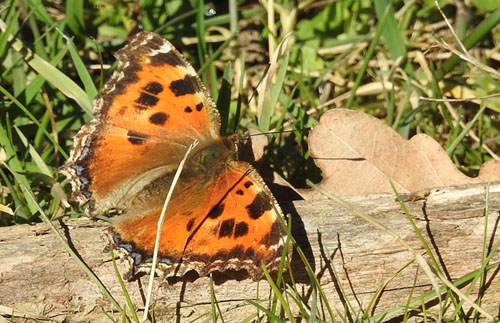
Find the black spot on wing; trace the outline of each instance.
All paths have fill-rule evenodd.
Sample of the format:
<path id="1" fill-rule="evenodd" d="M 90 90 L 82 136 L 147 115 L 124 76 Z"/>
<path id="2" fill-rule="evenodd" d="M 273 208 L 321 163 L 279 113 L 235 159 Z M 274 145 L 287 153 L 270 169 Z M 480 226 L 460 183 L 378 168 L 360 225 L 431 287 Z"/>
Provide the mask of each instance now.
<path id="1" fill-rule="evenodd" d="M 235 222 L 234 218 L 232 218 L 222 222 L 222 223 L 219 230 L 219 238 L 223 237 L 227 237 L 232 235 Z"/>
<path id="2" fill-rule="evenodd" d="M 280 239 L 283 235 L 283 228 L 279 222 L 280 221 L 277 221 L 272 224 L 271 230 L 261 239 L 260 244 L 270 247 L 278 244 L 278 243 Z"/>
<path id="3" fill-rule="evenodd" d="M 224 204 L 216 204 L 218 205 L 214 206 L 212 210 L 208 213 L 208 217 L 212 219 L 216 219 L 217 218 L 221 215 L 224 210 Z"/>
<path id="4" fill-rule="evenodd" d="M 140 145 L 144 143 L 148 138 L 148 136 L 143 134 L 141 134 L 131 130 L 129 130 L 127 134 L 128 140 L 130 142 L 135 145 Z"/>
<path id="5" fill-rule="evenodd" d="M 234 238 L 236 238 L 247 235 L 248 233 L 248 224 L 245 222 L 238 222 L 240 223 L 236 224 L 234 232 Z"/>
<path id="6" fill-rule="evenodd" d="M 151 56 L 151 64 L 155 66 L 159 65 L 163 65 L 166 64 L 172 66 L 186 66 L 186 64 L 184 60 L 178 55 L 173 51 L 170 51 L 166 53 L 160 52 L 155 55 Z"/>
<path id="7" fill-rule="evenodd" d="M 204 103 L 200 103 L 196 105 L 196 109 L 197 111 L 201 111 L 202 110 L 204 105 L 202 104 Z"/>
<path id="8" fill-rule="evenodd" d="M 156 97 L 147 93 L 141 93 L 140 97 L 135 101 L 135 102 L 144 106 L 148 106 L 152 107 L 156 105 L 159 99 Z"/>
<path id="9" fill-rule="evenodd" d="M 236 192 L 237 195 L 244 195 L 244 192 L 240 189 L 239 188 Z"/>
<path id="10" fill-rule="evenodd" d="M 122 106 L 119 110 L 117 114 L 121 116 L 123 116 L 126 112 L 128 108 L 127 106 Z"/>
<path id="11" fill-rule="evenodd" d="M 160 93 L 163 91 L 163 87 L 160 83 L 156 82 L 152 82 L 148 84 L 142 89 L 145 91 L 155 95 Z"/>
<path id="12" fill-rule="evenodd" d="M 271 210 L 272 206 L 270 198 L 263 192 L 259 192 L 256 196 L 252 202 L 252 203 L 245 207 L 249 216 L 253 219 L 257 219 L 261 217 L 265 212 Z"/>
<path id="13" fill-rule="evenodd" d="M 213 256 L 211 258 L 212 261 L 219 260 L 226 260 L 230 259 L 237 258 L 241 259 L 244 253 L 243 246 L 239 245 L 229 250 L 223 250 L 219 251 Z"/>
<path id="14" fill-rule="evenodd" d="M 191 218 L 188 222 L 186 226 L 187 231 L 191 231 L 192 228 L 194 224 L 195 218 Z"/>
<path id="15" fill-rule="evenodd" d="M 174 80 L 176 81 L 171 82 L 170 87 L 170 88 L 175 95 L 176 96 L 181 96 L 189 94 L 195 94 L 197 90 L 197 81 L 194 76 L 186 75 L 184 79 Z"/>
<path id="16" fill-rule="evenodd" d="M 255 256 L 255 252 L 253 248 L 251 247 L 247 249 L 244 254 L 244 258 L 247 259 L 251 259 Z"/>
<path id="17" fill-rule="evenodd" d="M 246 187 L 244 188 L 248 188 L 254 184 L 250 181 L 246 181 L 248 182 L 245 182 L 244 186 Z"/>
<path id="18" fill-rule="evenodd" d="M 183 110 L 188 113 L 189 113 L 193 112 L 192 108 L 188 106 Z"/>
<path id="19" fill-rule="evenodd" d="M 163 125 L 167 120 L 169 116 L 168 114 L 162 112 L 158 112 L 151 115 L 149 119 L 151 123 L 158 125 Z"/>

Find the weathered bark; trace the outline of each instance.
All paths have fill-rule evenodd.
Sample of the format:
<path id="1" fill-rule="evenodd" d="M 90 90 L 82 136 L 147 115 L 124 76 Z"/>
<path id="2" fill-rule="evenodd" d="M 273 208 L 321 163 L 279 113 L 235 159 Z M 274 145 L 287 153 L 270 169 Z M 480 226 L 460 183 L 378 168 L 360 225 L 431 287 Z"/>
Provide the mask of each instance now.
<path id="1" fill-rule="evenodd" d="M 292 214 L 293 235 L 313 267 L 321 286 L 336 314 L 344 313 L 345 297 L 354 308 L 366 309 L 378 287 L 412 259 L 412 254 L 396 239 L 349 212 L 329 201 L 299 201 L 284 205 L 284 211 Z M 62 248 L 54 234 L 44 223 L 0 228 L 0 306 L 0 314 L 9 315 L 14 311 L 19 314 L 38 319 L 101 321 L 106 319 L 104 313 L 112 308 L 99 290 Z M 488 217 L 486 217 L 486 185 L 440 188 L 429 192 L 406 197 L 405 203 L 448 279 L 456 279 L 480 267 L 484 232 L 487 223 L 487 247 L 491 248 L 500 238 L 498 223 L 500 219 L 500 182 L 489 185 Z M 201 322 L 210 317 L 210 297 L 209 278 L 203 277 L 193 281 L 163 282 L 155 292 L 154 312 L 159 321 L 190 321 L 202 316 Z M 64 225 L 57 225 L 84 261 L 90 266 L 121 304 L 126 304 L 110 260 L 110 252 L 103 252 L 107 244 L 99 237 L 107 224 L 86 219 L 64 220 Z M 239 321 L 258 312 L 254 307 L 245 303 L 245 299 L 264 299 L 270 296 L 266 281 L 258 283 L 230 274 L 216 276 L 215 293 L 226 322 Z M 429 260 L 415 231 L 393 195 L 388 194 L 345 199 L 350 204 L 379 220 Z M 413 298 L 432 289 L 429 278 L 414 261 L 389 281 L 372 312 L 376 314 L 397 305 L 405 305 L 415 284 Z M 487 290 L 482 305 L 491 314 L 497 317 L 500 306 L 498 291 L 492 296 L 499 279 L 498 265 L 486 273 Z M 294 251 L 291 268 L 303 301 L 311 304 L 312 288 L 299 255 Z M 146 287 L 147 279 L 127 283 L 128 290 L 136 307 L 142 309 L 140 286 Z M 500 261 L 500 253 L 496 252 L 489 263 Z M 434 299 L 426 303 L 427 310 L 438 302 Z M 324 313 L 325 307 L 320 307 L 319 312 Z M 339 297 L 342 288 L 344 296 Z"/>

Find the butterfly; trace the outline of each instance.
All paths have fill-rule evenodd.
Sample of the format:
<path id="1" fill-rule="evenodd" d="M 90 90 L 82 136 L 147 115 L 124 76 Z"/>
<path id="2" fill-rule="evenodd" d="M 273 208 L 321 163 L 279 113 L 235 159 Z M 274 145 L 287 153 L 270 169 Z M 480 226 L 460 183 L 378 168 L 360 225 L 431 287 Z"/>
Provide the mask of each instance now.
<path id="1" fill-rule="evenodd" d="M 194 269 L 201 276 L 217 271 L 246 270 L 252 278 L 257 279 L 262 276 L 261 262 L 271 271 L 278 268 L 285 245 L 285 230 L 279 219 L 284 216 L 272 194 L 257 171 L 248 163 L 237 160 L 236 137 L 221 137 L 220 132 L 220 116 L 210 95 L 190 64 L 168 41 L 153 32 L 141 32 L 132 37 L 128 45 L 117 52 L 118 66 L 94 102 L 94 119 L 82 127 L 74 139 L 74 146 L 67 161 L 60 170 L 72 182 L 72 198 L 82 204 L 89 202 L 88 215 L 95 216 L 113 208 L 123 212 L 113 220 L 109 233 L 113 245 L 127 253 L 133 262 L 134 273 L 149 271 L 154 248 L 158 220 L 173 177 L 188 148 L 196 139 L 200 142 L 189 155 L 167 208 L 159 246 L 160 270 L 168 276 L 180 275 Z"/>

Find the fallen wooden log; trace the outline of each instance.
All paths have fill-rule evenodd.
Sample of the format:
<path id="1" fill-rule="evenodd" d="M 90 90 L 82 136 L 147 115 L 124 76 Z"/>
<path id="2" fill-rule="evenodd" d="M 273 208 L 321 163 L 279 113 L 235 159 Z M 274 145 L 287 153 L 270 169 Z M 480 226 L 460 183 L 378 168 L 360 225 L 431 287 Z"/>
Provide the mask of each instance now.
<path id="1" fill-rule="evenodd" d="M 405 305 L 412 291 L 413 298 L 432 290 L 431 282 L 409 251 L 393 237 L 332 202 L 324 201 L 298 201 L 283 205 L 284 212 L 291 214 L 293 235 L 309 261 L 326 296 L 336 315 L 344 314 L 344 307 L 347 302 L 353 307 L 349 315 L 355 319 L 355 311 L 366 310 L 377 290 L 387 279 L 392 278 L 377 299 L 371 313 L 377 314 L 398 305 Z M 105 312 L 111 313 L 112 309 L 109 302 L 61 246 L 54 233 L 43 222 L 35 225 L 21 225 L 0 228 L 0 314 L 6 317 L 13 315 L 39 320 L 96 321 L 106 320 Z M 408 209 L 447 277 L 453 280 L 480 268 L 486 226 L 486 243 L 489 251 L 500 238 L 500 182 L 489 184 L 441 188 L 405 197 Z M 183 280 L 162 281 L 155 291 L 154 312 L 158 321 L 189 321 L 199 318 L 203 321 L 210 318 L 211 311 L 209 278 L 192 275 Z M 125 306 L 125 300 L 111 262 L 109 252 L 104 252 L 107 243 L 99 237 L 108 224 L 84 219 L 65 220 L 57 225 L 80 256 L 93 270 L 120 303 Z M 257 309 L 243 300 L 269 299 L 269 287 L 266 281 L 254 282 L 239 273 L 227 273 L 215 276 L 215 293 L 226 322 L 241 321 L 257 313 Z M 344 199 L 350 204 L 381 222 L 394 232 L 430 262 L 416 233 L 393 194 L 385 194 Z M 486 288 L 482 304 L 491 315 L 498 317 L 500 307 L 498 286 L 500 253 L 496 250 L 489 263 L 497 265 L 486 274 Z M 294 252 L 291 267 L 302 301 L 310 305 L 315 294 L 304 266 L 298 254 Z M 148 281 L 144 278 L 125 283 L 136 307 L 142 309 L 142 297 Z M 426 311 L 438 311 L 435 305 L 436 297 L 426 300 Z M 389 313 L 396 322 L 403 311 Z M 326 313 L 324 302 L 319 308 L 319 314 Z M 460 290 L 465 291 L 468 285 L 463 283 Z M 489 201 L 485 198 L 489 186 Z M 487 202 L 489 211 L 487 217 L 485 211 Z"/>

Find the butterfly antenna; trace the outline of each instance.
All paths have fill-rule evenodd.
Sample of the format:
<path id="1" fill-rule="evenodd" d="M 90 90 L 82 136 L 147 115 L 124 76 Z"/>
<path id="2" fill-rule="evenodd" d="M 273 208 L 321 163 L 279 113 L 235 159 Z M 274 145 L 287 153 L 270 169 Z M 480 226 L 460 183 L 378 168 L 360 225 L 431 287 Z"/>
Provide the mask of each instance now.
<path id="1" fill-rule="evenodd" d="M 259 133 L 249 134 L 250 137 L 263 135 L 278 134 L 289 133 L 297 131 L 308 131 L 312 129 L 312 127 L 304 127 L 306 128 L 298 129 L 286 130 L 270 131 Z"/>

